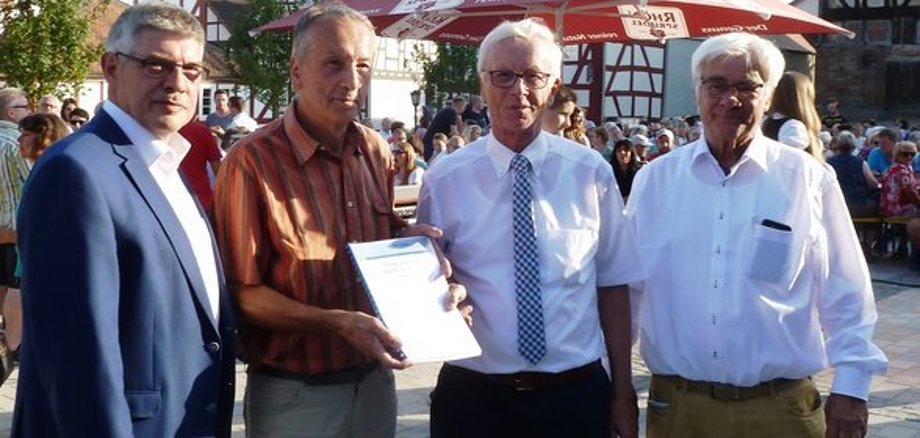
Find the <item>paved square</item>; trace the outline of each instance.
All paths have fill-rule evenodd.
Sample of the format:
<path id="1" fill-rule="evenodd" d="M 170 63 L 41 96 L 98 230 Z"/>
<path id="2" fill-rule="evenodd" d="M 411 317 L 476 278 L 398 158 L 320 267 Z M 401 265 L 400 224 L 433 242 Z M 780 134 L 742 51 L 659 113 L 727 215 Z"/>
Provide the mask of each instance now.
<path id="1" fill-rule="evenodd" d="M 907 271 L 905 263 L 876 263 L 870 266 L 874 280 L 879 318 L 874 339 L 890 358 L 889 375 L 874 378 L 869 402 L 870 412 L 869 438 L 920 438 L 920 275 Z M 435 383 L 440 364 L 421 364 L 396 373 L 399 404 L 398 415 L 397 436 L 403 438 L 428 437 L 428 395 Z M 0 389 L 0 436 L 9 436 L 14 402 L 17 372 Z M 242 400 L 246 378 L 243 366 L 237 366 L 237 398 L 233 429 L 235 437 L 245 437 L 245 430 L 242 417 Z M 634 353 L 633 360 L 636 387 L 639 392 L 641 413 L 644 417 L 645 403 L 650 375 L 638 355 Z M 815 377 L 820 389 L 826 394 L 830 386 L 832 374 L 825 372 Z"/>

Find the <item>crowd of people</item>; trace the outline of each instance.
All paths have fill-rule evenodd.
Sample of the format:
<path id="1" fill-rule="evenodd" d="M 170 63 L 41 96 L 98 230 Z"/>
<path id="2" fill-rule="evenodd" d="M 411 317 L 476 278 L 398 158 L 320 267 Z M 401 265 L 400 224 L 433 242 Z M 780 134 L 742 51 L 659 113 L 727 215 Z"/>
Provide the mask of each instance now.
<path id="1" fill-rule="evenodd" d="M 918 130 L 848 123 L 835 101 L 821 120 L 809 77 L 785 71 L 783 56 L 771 42 L 750 34 L 732 33 L 707 39 L 691 59 L 697 116 L 641 121 L 593 120 L 561 79 L 562 50 L 545 24 L 531 19 L 501 23 L 483 39 L 477 59 L 481 94 L 455 98 L 411 131 L 401 121 L 357 122 L 377 47 L 374 28 L 365 15 L 340 4 L 311 6 L 294 26 L 290 80 L 296 97 L 277 119 L 261 127 L 244 112 L 245 100 L 218 89 L 214 113 L 197 122 L 197 95 L 204 76 L 204 33 L 198 20 L 181 8 L 153 2 L 125 8 L 109 32 L 101 62 L 110 93 L 92 117 L 72 99 L 40 98 L 33 115 L 28 97 L 15 88 L 0 89 L 0 266 L 6 328 L 0 335 L 0 360 L 19 350 L 20 369 L 13 436 L 59 437 L 83 430 L 98 436 L 230 436 L 237 357 L 248 363 L 244 415 L 248 436 L 394 436 L 396 425 L 395 371 L 411 366 L 396 335 L 377 318 L 347 252 L 346 243 L 425 235 L 437 243 L 449 283 L 444 310 L 461 312 L 481 347 L 483 355 L 444 363 L 431 396 L 431 436 L 638 436 L 638 406 L 632 381 L 631 348 L 637 336 L 652 377 L 648 403 L 647 436 L 766 437 L 864 437 L 870 379 L 886 370 L 887 360 L 871 339 L 877 317 L 867 266 L 850 218 L 877 215 L 904 218 L 908 236 L 920 239 Z M 393 211 L 395 186 L 420 186 L 417 220 L 410 224 Z M 823 404 L 811 376 L 829 366 L 836 370 L 830 395 Z M 887 234 L 877 229 L 866 240 L 886 242 Z M 3 378 L 13 369 L 8 361 L 0 363 Z"/>

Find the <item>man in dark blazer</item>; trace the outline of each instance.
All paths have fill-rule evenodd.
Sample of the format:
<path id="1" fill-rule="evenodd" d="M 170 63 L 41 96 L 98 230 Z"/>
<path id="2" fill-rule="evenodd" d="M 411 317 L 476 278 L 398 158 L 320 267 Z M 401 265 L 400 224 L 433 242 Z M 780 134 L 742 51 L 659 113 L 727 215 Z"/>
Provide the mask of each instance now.
<path id="1" fill-rule="evenodd" d="M 21 203 L 20 249 L 23 263 L 24 336 L 12 436 L 32 437 L 81 436 L 106 437 L 229 436 L 232 416 L 236 333 L 233 314 L 207 219 L 185 185 L 177 167 L 190 145 L 176 133 L 195 115 L 199 84 L 207 72 L 202 63 L 205 36 L 196 18 L 176 6 L 154 3 L 128 8 L 112 26 L 101 65 L 109 85 L 109 99 L 89 124 L 49 149 L 35 167 Z"/>

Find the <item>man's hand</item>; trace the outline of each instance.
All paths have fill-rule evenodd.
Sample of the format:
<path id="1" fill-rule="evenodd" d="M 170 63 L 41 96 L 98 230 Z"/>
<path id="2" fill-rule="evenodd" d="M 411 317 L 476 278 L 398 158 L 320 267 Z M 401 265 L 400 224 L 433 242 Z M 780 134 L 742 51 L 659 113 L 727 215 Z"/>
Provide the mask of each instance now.
<path id="1" fill-rule="evenodd" d="M 473 307 L 471 303 L 468 299 L 467 292 L 463 285 L 456 283 L 449 283 L 449 289 L 448 293 L 445 297 L 445 308 L 448 312 L 458 308 L 468 326 L 472 327 L 473 322 L 472 317 Z"/>
<path id="2" fill-rule="evenodd" d="M 827 426 L 826 433 L 826 438 L 861 438 L 866 436 L 868 414 L 866 402 L 860 399 L 840 394 L 831 394 L 826 401 L 825 408 L 825 414 Z"/>
<path id="3" fill-rule="evenodd" d="M 388 330 L 379 319 L 361 312 L 349 311 L 331 311 L 330 320 L 334 331 L 344 338 L 347 342 L 366 356 L 375 359 L 385 368 L 404 369 L 412 365 L 407 359 L 399 360 L 394 356 L 401 346 L 399 339 Z"/>
<path id="4" fill-rule="evenodd" d="M 638 438 L 638 419 L 639 413 L 636 394 L 631 382 L 628 382 L 628 388 L 624 388 L 615 391 L 612 397 L 611 404 L 611 438 Z"/>

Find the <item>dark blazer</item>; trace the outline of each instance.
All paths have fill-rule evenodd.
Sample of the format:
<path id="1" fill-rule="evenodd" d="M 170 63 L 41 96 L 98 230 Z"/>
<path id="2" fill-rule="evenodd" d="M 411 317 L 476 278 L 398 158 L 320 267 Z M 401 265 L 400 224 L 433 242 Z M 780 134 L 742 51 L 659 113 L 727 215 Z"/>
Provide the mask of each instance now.
<path id="1" fill-rule="evenodd" d="M 103 111 L 79 131 L 49 148 L 36 165 L 25 188 L 19 216 L 19 242 L 24 271 L 22 282 L 24 332 L 13 426 L 14 437 L 90 436 L 95 437 L 186 437 L 229 436 L 234 397 L 235 318 L 221 271 L 220 323 L 214 324 L 203 281 L 188 240 L 178 220 L 137 151 L 111 117 Z"/>

